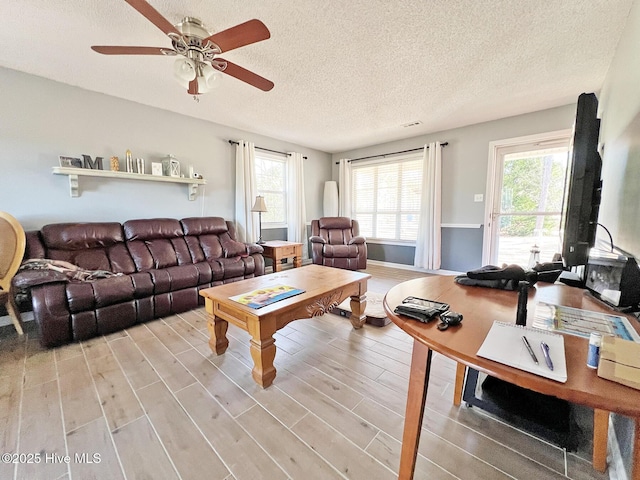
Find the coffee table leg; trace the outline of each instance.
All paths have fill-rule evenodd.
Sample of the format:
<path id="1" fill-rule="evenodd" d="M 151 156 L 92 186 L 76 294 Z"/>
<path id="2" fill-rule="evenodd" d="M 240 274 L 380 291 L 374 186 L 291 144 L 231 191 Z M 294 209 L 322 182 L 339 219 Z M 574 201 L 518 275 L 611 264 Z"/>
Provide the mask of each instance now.
<path id="1" fill-rule="evenodd" d="M 228 327 L 228 322 L 214 315 L 209 315 L 207 325 L 210 335 L 209 345 L 212 351 L 218 355 L 224 354 L 228 346 L 228 341 L 226 334 Z"/>
<path id="2" fill-rule="evenodd" d="M 350 320 L 352 324 L 355 329 L 359 329 L 365 324 L 366 320 L 365 310 L 366 306 L 366 294 L 358 296 L 351 296 L 350 306 L 351 310 Z"/>
<path id="3" fill-rule="evenodd" d="M 276 370 L 273 364 L 275 358 L 276 350 L 275 342 L 273 335 L 276 330 L 275 319 L 259 321 L 254 319 L 248 321 L 247 327 L 251 336 L 250 345 L 250 351 L 254 364 L 252 375 L 257 384 L 265 388 L 271 385 L 276 375 Z"/>

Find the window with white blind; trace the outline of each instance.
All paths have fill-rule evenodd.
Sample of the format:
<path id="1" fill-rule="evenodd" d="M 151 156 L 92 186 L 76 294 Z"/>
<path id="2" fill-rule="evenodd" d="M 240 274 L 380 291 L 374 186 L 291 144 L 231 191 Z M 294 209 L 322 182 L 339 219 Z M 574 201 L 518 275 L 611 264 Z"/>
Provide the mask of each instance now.
<path id="1" fill-rule="evenodd" d="M 287 226 L 287 193 L 286 189 L 287 183 L 287 158 L 277 154 L 272 154 L 268 152 L 256 151 L 255 165 L 256 167 L 256 178 L 258 195 L 264 196 L 267 212 L 262 213 L 262 226 L 273 227 Z"/>
<path id="2" fill-rule="evenodd" d="M 392 160 L 352 164 L 352 217 L 359 221 L 361 234 L 368 239 L 384 240 L 409 243 L 417 241 L 418 219 L 420 209 L 422 176 L 422 154 L 414 154 L 409 156 L 397 157 Z"/>

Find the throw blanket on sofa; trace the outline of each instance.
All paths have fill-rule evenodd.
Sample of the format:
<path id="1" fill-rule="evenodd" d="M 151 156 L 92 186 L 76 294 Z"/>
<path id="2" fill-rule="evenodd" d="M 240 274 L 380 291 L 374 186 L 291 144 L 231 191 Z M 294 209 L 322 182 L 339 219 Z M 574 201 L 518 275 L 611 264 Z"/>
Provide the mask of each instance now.
<path id="1" fill-rule="evenodd" d="M 31 270 L 48 270 L 64 274 L 67 280 L 72 281 L 90 281 L 115 276 L 120 276 L 123 274 L 102 270 L 87 270 L 65 261 L 48 259 L 27 259 L 21 265 L 18 271 Z"/>

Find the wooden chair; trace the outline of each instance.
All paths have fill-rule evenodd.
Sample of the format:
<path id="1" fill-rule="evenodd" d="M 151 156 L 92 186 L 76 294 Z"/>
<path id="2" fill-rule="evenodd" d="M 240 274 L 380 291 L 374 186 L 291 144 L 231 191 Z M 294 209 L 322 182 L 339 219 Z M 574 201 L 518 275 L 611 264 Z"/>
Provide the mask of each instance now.
<path id="1" fill-rule="evenodd" d="M 23 335 L 21 316 L 16 304 L 12 286 L 12 278 L 18 270 L 23 258 L 26 243 L 24 230 L 18 221 L 12 216 L 5 212 L 0 211 L 0 305 L 5 305 L 10 316 L 19 335 Z"/>

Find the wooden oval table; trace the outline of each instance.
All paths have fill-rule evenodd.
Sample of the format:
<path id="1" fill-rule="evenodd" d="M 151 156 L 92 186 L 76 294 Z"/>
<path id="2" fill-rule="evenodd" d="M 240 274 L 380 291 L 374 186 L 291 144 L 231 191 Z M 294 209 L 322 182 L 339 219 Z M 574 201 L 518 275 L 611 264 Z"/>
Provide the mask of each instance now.
<path id="1" fill-rule="evenodd" d="M 466 366 L 528 389 L 589 407 L 594 408 L 594 427 L 593 466 L 603 472 L 606 467 L 607 430 L 609 413 L 613 412 L 632 417 L 636 422 L 634 445 L 640 438 L 640 391 L 598 377 L 596 371 L 586 366 L 588 339 L 570 335 L 564 335 L 568 381 L 561 383 L 483 358 L 476 355 L 488 331 L 495 320 L 515 323 L 517 304 L 517 292 L 461 285 L 455 283 L 452 276 L 430 276 L 404 282 L 394 287 L 386 294 L 383 305 L 390 319 L 414 339 L 399 475 L 398 479 L 412 479 L 414 471 L 425 404 L 433 350 L 458 362 L 453 404 L 460 405 Z M 537 301 L 600 312 L 613 312 L 606 305 L 592 297 L 587 291 L 562 285 L 538 283 L 530 291 L 528 305 L 528 326 L 532 322 Z M 443 331 L 438 330 L 436 321 L 424 323 L 392 313 L 407 295 L 448 303 L 451 309 L 464 315 L 463 325 Z M 633 458 L 633 479 L 640 480 L 640 453 L 636 447 Z M 638 321 L 632 318 L 631 323 L 639 332 Z"/>

